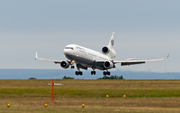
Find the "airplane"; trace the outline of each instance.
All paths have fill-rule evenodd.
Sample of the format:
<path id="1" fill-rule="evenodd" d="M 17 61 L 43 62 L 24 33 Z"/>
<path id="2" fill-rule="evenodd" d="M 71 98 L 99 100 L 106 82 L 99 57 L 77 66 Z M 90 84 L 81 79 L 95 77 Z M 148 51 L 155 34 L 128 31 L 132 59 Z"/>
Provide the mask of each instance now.
<path id="1" fill-rule="evenodd" d="M 108 70 L 117 67 L 115 66 L 117 63 L 121 63 L 121 66 L 126 66 L 138 64 L 142 64 L 149 61 L 159 61 L 168 59 L 168 58 L 170 54 L 168 54 L 166 58 L 156 59 L 152 59 L 138 60 L 134 58 L 122 60 L 114 60 L 113 58 L 117 57 L 116 56 L 116 52 L 113 47 L 114 47 L 114 44 L 115 32 L 113 32 L 109 42 L 108 46 L 104 46 L 102 49 L 102 53 L 89 49 L 79 45 L 74 44 L 70 44 L 65 47 L 64 50 L 64 56 L 68 59 L 66 60 L 54 60 L 50 59 L 38 58 L 38 54 L 36 51 L 35 60 L 48 61 L 53 62 L 56 64 L 60 64 L 61 67 L 65 69 L 68 69 L 70 65 L 72 70 L 73 68 L 74 70 L 74 65 L 75 63 L 78 71 L 75 71 L 76 76 L 77 75 L 81 75 L 83 74 L 81 70 L 80 72 L 80 69 L 88 70 L 88 68 L 92 68 L 91 75 L 96 75 L 96 69 L 101 70 L 103 71 L 103 75 L 110 75 L 110 73 Z"/>

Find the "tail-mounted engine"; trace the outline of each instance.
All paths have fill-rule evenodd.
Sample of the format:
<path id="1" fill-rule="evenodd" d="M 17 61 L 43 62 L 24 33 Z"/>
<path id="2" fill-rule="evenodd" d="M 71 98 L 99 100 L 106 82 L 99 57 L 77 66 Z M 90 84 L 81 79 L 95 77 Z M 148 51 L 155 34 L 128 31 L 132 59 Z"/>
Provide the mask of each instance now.
<path id="1" fill-rule="evenodd" d="M 115 66 L 112 62 L 108 61 L 107 61 L 105 62 L 104 62 L 103 66 L 105 67 L 103 68 L 110 69 L 115 67 Z"/>
<path id="2" fill-rule="evenodd" d="M 60 64 L 62 68 L 66 69 L 69 68 L 70 64 L 70 63 L 66 61 L 62 61 Z"/>
<path id="3" fill-rule="evenodd" d="M 102 49 L 102 53 L 110 57 L 111 58 L 112 58 L 116 57 L 116 53 L 114 49 L 106 46 L 105 45 Z"/>

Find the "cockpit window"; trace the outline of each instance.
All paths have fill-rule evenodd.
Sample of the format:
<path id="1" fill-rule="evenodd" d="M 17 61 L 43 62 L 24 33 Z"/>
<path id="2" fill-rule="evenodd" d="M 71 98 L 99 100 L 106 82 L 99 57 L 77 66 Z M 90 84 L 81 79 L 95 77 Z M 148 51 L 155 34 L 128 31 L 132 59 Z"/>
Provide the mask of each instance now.
<path id="1" fill-rule="evenodd" d="M 74 48 L 72 47 L 67 47 L 64 49 L 69 49 L 74 50 Z"/>

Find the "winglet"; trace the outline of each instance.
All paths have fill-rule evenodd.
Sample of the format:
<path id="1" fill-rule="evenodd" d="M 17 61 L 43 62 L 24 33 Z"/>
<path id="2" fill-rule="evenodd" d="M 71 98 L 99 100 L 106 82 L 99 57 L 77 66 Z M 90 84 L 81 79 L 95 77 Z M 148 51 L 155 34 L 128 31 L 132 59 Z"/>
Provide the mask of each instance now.
<path id="1" fill-rule="evenodd" d="M 38 58 L 38 53 L 36 51 L 35 60 Z"/>
<path id="2" fill-rule="evenodd" d="M 168 59 L 170 54 L 171 53 L 169 53 L 165 59 Z"/>

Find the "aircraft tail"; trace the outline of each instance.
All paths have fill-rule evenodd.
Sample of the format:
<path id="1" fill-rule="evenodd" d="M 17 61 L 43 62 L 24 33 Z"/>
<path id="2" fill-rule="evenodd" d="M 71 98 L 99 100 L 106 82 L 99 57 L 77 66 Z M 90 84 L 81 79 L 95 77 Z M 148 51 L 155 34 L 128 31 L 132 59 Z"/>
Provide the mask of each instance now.
<path id="1" fill-rule="evenodd" d="M 102 49 L 102 53 L 110 57 L 111 58 L 112 58 L 116 57 L 116 53 L 114 49 L 113 50 L 114 42 L 115 32 L 113 32 L 110 40 L 108 46 L 104 46 Z"/>
<path id="2" fill-rule="evenodd" d="M 114 42 L 115 32 L 113 32 L 110 40 L 108 46 L 109 48 L 113 48 L 114 44 Z"/>

